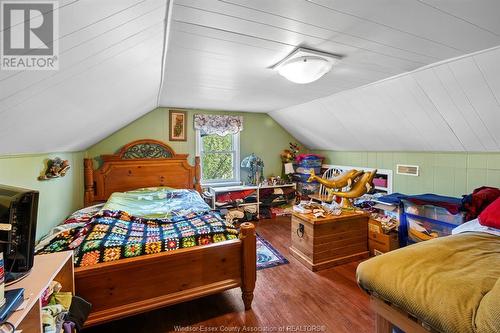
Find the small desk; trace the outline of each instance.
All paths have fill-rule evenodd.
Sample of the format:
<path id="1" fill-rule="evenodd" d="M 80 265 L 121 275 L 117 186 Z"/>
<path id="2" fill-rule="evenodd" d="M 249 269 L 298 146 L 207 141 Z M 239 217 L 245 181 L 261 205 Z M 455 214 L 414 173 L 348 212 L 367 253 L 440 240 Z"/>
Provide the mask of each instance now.
<path id="1" fill-rule="evenodd" d="M 316 218 L 311 214 L 302 214 L 294 212 L 292 216 L 292 223 L 291 232 L 292 244 L 290 248 L 291 254 L 303 264 L 313 271 L 329 268 L 341 264 L 366 258 L 369 256 L 368 245 L 368 225 L 369 213 L 361 213 L 344 211 L 340 216 L 329 216 L 325 218 Z M 299 231 L 301 224 L 304 229 L 303 236 Z"/>
<path id="2" fill-rule="evenodd" d="M 34 261 L 34 265 L 29 275 L 19 281 L 8 286 L 5 290 L 24 288 L 24 298 L 28 300 L 26 307 L 22 310 L 13 312 L 6 320 L 10 322 L 19 330 L 29 333 L 42 333 L 41 308 L 41 303 L 40 299 L 43 293 L 49 285 L 51 281 L 55 280 L 61 283 L 63 291 L 74 293 L 73 253 L 71 251 L 40 255 L 36 255 Z"/>

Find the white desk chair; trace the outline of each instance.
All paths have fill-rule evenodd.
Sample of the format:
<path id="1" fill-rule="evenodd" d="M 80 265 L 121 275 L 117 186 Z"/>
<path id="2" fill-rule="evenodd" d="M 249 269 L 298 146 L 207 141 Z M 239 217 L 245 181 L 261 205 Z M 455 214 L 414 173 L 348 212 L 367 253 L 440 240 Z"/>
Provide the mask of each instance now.
<path id="1" fill-rule="evenodd" d="M 322 184 L 320 184 L 318 193 L 316 194 L 309 195 L 309 198 L 316 201 L 331 203 L 332 202 L 334 198 L 330 196 L 327 188 Z M 325 179 L 329 180 L 337 176 L 336 169 L 334 168 L 329 168 L 323 173 L 322 178 Z"/>

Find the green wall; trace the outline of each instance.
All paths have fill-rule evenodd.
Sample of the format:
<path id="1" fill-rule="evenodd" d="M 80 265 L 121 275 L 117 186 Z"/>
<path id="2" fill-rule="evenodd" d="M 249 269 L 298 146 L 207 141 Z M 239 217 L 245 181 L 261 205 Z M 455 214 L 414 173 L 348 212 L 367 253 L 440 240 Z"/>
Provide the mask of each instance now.
<path id="1" fill-rule="evenodd" d="M 191 110 L 186 110 L 188 114 L 188 140 L 184 142 L 169 142 L 168 108 L 157 108 L 88 149 L 87 153 L 89 157 L 95 158 L 103 154 L 114 153 L 124 145 L 134 140 L 141 139 L 155 139 L 168 143 L 177 153 L 188 153 L 192 164 L 194 162 L 195 150 L 195 131 L 193 125 L 193 115 L 197 113 L 210 114 L 223 114 L 240 115 L 244 117 L 244 129 L 240 135 L 241 159 L 253 152 L 264 160 L 265 167 L 264 172 L 266 176 L 281 174 L 282 165 L 279 154 L 282 150 L 288 148 L 289 142 L 298 142 L 267 114 L 260 113 L 226 112 Z M 245 173 L 242 171 L 242 180 L 245 180 Z"/>
<path id="2" fill-rule="evenodd" d="M 10 185 L 20 187 L 37 190 L 40 192 L 37 230 L 37 239 L 44 235 L 54 226 L 61 223 L 69 214 L 83 206 L 83 153 L 57 153 L 28 155 L 0 156 L 0 184 Z M 47 181 L 38 181 L 37 178 L 44 169 L 46 159 L 57 157 L 69 160 L 71 167 L 65 177 Z"/>
<path id="3" fill-rule="evenodd" d="M 465 153 L 429 152 L 347 152 L 325 151 L 314 151 L 326 157 L 325 163 L 352 166 L 360 166 L 393 170 L 393 191 L 409 194 L 433 193 L 458 197 L 466 193 L 470 193 L 473 189 L 485 185 L 500 187 L 500 153 Z M 420 173 L 419 177 L 396 175 L 396 164 L 402 164 L 419 165 Z"/>
<path id="4" fill-rule="evenodd" d="M 85 152 L 36 154 L 31 154 L 0 156 L 0 184 L 4 184 L 38 190 L 40 195 L 37 229 L 37 239 L 44 235 L 54 226 L 60 223 L 70 214 L 83 206 L 83 156 L 89 156 L 94 157 L 115 152 L 125 144 L 137 139 L 149 138 L 163 141 L 169 143 L 178 153 L 189 153 L 193 164 L 195 151 L 195 141 L 192 117 L 194 113 L 223 113 L 221 112 L 196 111 L 188 110 L 188 142 L 168 142 L 168 108 L 160 108 L 154 110 L 95 145 L 91 147 Z M 281 162 L 279 156 L 280 151 L 287 148 L 290 141 L 297 142 L 285 130 L 266 114 L 244 113 L 229 113 L 244 116 L 244 129 L 241 135 L 241 159 L 253 151 L 265 160 L 265 175 L 279 175 L 281 171 Z M 45 167 L 46 159 L 59 157 L 70 161 L 71 168 L 65 177 L 48 181 L 38 181 L 37 178 Z"/>

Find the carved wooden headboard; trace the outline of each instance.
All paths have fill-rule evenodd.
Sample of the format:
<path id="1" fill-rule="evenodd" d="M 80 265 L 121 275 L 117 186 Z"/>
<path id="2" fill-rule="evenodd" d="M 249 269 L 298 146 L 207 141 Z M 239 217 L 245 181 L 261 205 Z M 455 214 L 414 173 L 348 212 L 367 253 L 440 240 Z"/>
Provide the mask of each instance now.
<path id="1" fill-rule="evenodd" d="M 201 193 L 200 176 L 200 158 L 195 156 L 195 167 L 191 166 L 187 160 L 189 154 L 176 154 L 170 146 L 160 141 L 145 139 L 135 141 L 125 145 L 116 155 L 102 155 L 102 166 L 94 171 L 93 162 L 90 158 L 84 158 L 84 182 L 85 186 L 84 201 L 85 206 L 104 201 L 114 192 L 121 192 L 144 187 L 166 186 L 176 188 L 196 189 Z"/>

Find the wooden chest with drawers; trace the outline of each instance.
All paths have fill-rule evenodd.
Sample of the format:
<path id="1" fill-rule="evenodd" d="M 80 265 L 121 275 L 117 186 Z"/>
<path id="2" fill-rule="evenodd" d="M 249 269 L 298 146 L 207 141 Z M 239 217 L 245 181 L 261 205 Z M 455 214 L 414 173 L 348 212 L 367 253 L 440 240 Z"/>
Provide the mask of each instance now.
<path id="1" fill-rule="evenodd" d="M 338 216 L 331 216 L 324 218 L 316 218 L 311 214 L 305 214 L 293 213 L 291 236 L 292 240 L 290 250 L 291 254 L 303 264 L 310 269 L 314 271 L 324 269 L 347 262 L 363 259 L 369 257 L 368 244 L 368 213 L 348 212 L 344 212 Z"/>
<path id="2" fill-rule="evenodd" d="M 391 232 L 387 234 L 383 232 L 380 222 L 379 222 L 370 218 L 368 226 L 368 238 L 369 250 L 371 255 L 378 255 L 386 253 L 399 248 L 399 240 L 397 232 Z"/>

